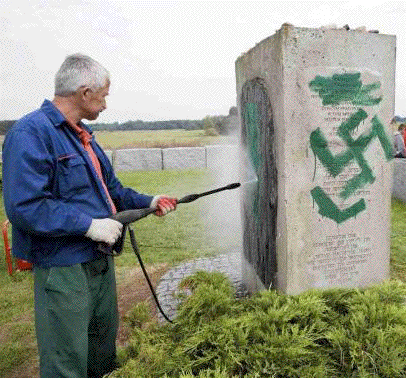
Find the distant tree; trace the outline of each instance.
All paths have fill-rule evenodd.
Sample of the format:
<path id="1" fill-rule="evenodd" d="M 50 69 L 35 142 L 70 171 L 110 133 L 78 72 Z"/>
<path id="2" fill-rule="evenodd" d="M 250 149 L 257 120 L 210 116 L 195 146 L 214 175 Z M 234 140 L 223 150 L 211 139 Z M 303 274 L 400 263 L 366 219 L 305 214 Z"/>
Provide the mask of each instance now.
<path id="1" fill-rule="evenodd" d="M 216 128 L 219 134 L 222 135 L 228 135 L 227 122 L 228 117 L 226 116 L 217 116 L 216 119 Z"/>
<path id="2" fill-rule="evenodd" d="M 14 120 L 2 120 L 4 121 L 0 121 L 0 135 L 5 135 L 7 132 L 12 126 L 16 121 Z"/>
<path id="3" fill-rule="evenodd" d="M 229 116 L 238 116 L 238 108 L 235 106 L 234 106 L 230 108 L 229 111 Z"/>
<path id="4" fill-rule="evenodd" d="M 210 116 L 206 116 L 203 120 L 203 128 L 205 135 L 212 136 L 218 135 L 218 131 L 216 129 L 215 117 Z"/>
<path id="5" fill-rule="evenodd" d="M 236 107 L 231 107 L 229 111 L 229 116 L 206 116 L 203 120 L 203 127 L 206 135 L 227 135 L 232 133 L 236 131 L 239 126 L 238 111 Z"/>

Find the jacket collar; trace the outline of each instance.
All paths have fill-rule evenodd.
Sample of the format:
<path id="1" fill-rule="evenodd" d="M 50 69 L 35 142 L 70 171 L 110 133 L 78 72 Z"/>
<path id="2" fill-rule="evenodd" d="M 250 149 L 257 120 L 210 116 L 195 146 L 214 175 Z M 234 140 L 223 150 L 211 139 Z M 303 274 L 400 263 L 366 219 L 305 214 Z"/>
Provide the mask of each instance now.
<path id="1" fill-rule="evenodd" d="M 60 127 L 68 122 L 64 116 L 54 104 L 50 101 L 46 99 L 45 99 L 41 107 L 41 109 L 44 113 L 50 120 L 55 127 Z M 84 128 L 85 130 L 91 134 L 92 134 L 92 130 L 87 125 L 82 122 L 80 122 L 80 126 Z"/>

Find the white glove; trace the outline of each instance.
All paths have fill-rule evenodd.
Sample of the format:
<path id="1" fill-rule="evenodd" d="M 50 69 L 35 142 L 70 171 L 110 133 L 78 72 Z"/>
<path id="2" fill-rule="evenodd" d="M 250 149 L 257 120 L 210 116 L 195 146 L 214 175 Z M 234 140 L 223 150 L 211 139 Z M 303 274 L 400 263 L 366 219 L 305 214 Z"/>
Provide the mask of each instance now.
<path id="1" fill-rule="evenodd" d="M 98 242 L 104 242 L 112 246 L 120 236 L 122 232 L 123 224 L 115 220 L 108 218 L 104 218 L 102 219 L 93 219 L 89 228 L 85 235 L 91 239 Z"/>

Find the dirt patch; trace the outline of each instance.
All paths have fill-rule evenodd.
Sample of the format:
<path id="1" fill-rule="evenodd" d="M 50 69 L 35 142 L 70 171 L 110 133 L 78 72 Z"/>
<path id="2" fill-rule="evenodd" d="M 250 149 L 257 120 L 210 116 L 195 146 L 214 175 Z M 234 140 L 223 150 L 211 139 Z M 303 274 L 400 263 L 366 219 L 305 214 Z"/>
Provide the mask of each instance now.
<path id="1" fill-rule="evenodd" d="M 142 272 L 141 268 L 131 268 L 117 275 L 117 282 L 118 304 L 120 319 L 117 342 L 117 346 L 123 346 L 128 339 L 129 333 L 129 329 L 127 324 L 123 319 L 128 312 L 132 308 L 138 303 L 146 301 L 150 302 L 151 312 L 152 316 L 157 316 L 157 309 L 147 282 Z M 146 268 L 153 287 L 156 287 L 160 279 L 168 269 L 167 263 Z"/>
<path id="2" fill-rule="evenodd" d="M 120 322 L 117 341 L 117 345 L 121 346 L 125 345 L 130 331 L 124 319 L 126 313 L 134 306 L 140 302 L 148 301 L 151 305 L 151 312 L 156 317 L 156 307 L 149 288 L 141 269 L 138 267 L 133 268 L 117 268 L 117 283 L 118 305 L 120 316 Z M 39 378 L 38 356 L 36 355 L 27 360 L 12 372 L 5 375 L 4 378 Z M 168 265 L 164 264 L 160 265 L 146 267 L 153 286 L 155 287 L 168 268 Z M 27 345 L 35 343 L 34 339 L 20 340 Z M 24 316 L 24 319 L 17 319 L 14 321 L 33 321 L 31 314 L 31 320 Z"/>

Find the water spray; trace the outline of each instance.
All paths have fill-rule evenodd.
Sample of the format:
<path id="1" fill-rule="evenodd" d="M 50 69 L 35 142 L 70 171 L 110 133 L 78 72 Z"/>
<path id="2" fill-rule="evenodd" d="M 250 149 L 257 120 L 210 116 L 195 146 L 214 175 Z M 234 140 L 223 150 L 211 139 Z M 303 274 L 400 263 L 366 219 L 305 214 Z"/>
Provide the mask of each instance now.
<path id="1" fill-rule="evenodd" d="M 254 179 L 249 180 L 241 183 L 241 185 L 245 186 L 246 185 L 250 185 L 257 184 L 258 182 L 258 178 L 254 178 Z"/>

